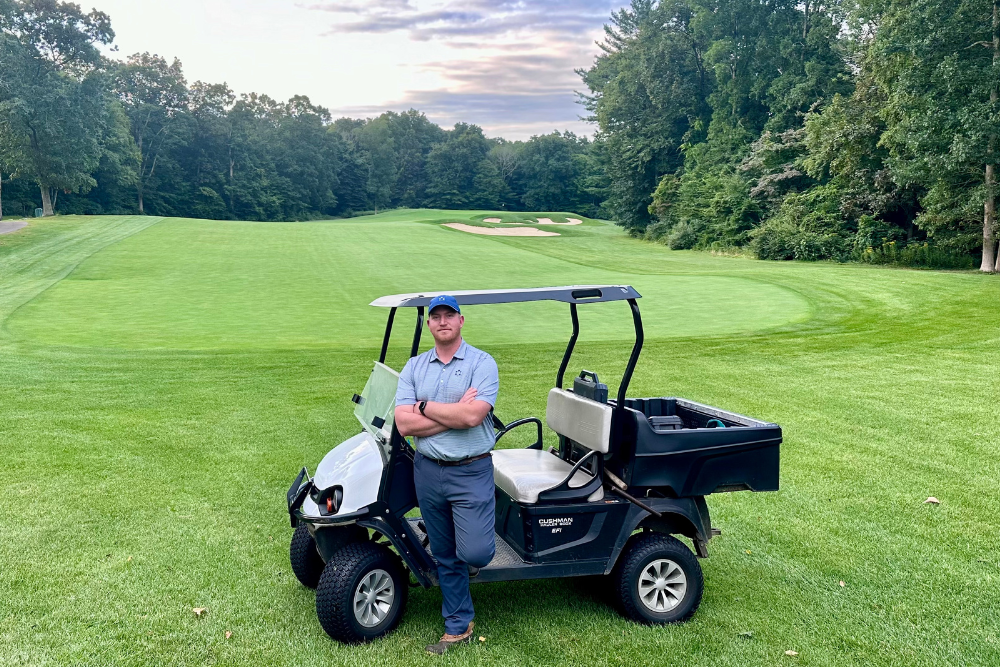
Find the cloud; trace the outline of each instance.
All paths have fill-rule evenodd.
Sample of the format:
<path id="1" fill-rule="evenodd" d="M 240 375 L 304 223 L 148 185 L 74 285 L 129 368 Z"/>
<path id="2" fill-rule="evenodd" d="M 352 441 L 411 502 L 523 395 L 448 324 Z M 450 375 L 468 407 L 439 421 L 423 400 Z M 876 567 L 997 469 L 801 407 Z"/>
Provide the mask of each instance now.
<path id="1" fill-rule="evenodd" d="M 472 59 L 462 59 L 425 63 L 423 69 L 440 72 L 450 84 L 446 90 L 410 90 L 397 104 L 398 108 L 418 108 L 441 125 L 450 125 L 460 121 L 477 123 L 491 134 L 514 138 L 526 138 L 531 135 L 559 130 L 570 129 L 579 134 L 591 134 L 594 128 L 579 118 L 588 113 L 579 105 L 574 90 L 583 86 L 573 69 L 586 63 L 590 55 L 585 49 L 568 49 L 563 52 L 506 53 Z"/>
<path id="2" fill-rule="evenodd" d="M 570 91 L 581 83 L 574 71 L 587 56 L 572 51 L 567 53 L 522 53 L 494 55 L 475 59 L 461 59 L 439 62 L 432 62 L 422 65 L 423 69 L 437 72 L 454 84 L 454 90 L 465 92 L 478 91 L 491 91 L 499 94 L 550 93 Z"/>
<path id="3" fill-rule="evenodd" d="M 331 32 L 359 33 L 384 33 L 407 30 L 413 40 L 478 36 L 497 36 L 520 32 L 554 32 L 577 33 L 600 28 L 612 11 L 622 4 L 605 0 L 582 0 L 575 2 L 551 0 L 466 0 L 416 4 L 407 0 L 377 0 L 373 2 L 357 2 L 353 0 L 331 0 L 306 6 L 310 9 L 351 16 L 352 20 L 338 21 L 331 27 Z"/>
<path id="4" fill-rule="evenodd" d="M 454 59 L 420 61 L 416 44 L 414 58 L 409 67 L 437 74 L 444 85 L 438 90 L 408 90 L 401 98 L 387 104 L 352 107 L 336 110 L 347 115 L 375 116 L 388 109 L 399 110 L 417 108 L 445 127 L 459 121 L 476 123 L 492 134 L 519 139 L 557 129 L 570 129 L 578 133 L 591 134 L 594 128 L 579 117 L 588 114 L 577 102 L 575 91 L 583 86 L 574 69 L 591 65 L 597 49 L 594 44 L 611 13 L 625 3 L 603 0 L 461 0 L 325 0 L 308 8 L 328 13 L 333 20 L 330 33 L 379 34 L 402 32 L 413 42 L 439 41 L 456 55 Z"/>
<path id="5" fill-rule="evenodd" d="M 525 139 L 532 135 L 548 133 L 557 130 L 570 130 L 580 134 L 591 134 L 594 127 L 578 118 L 584 113 L 583 108 L 576 104 L 573 97 L 562 92 L 545 93 L 461 92 L 436 90 L 432 91 L 410 91 L 401 100 L 383 105 L 372 105 L 349 107 L 334 110 L 334 116 L 374 117 L 388 110 L 402 111 L 412 107 L 424 112 L 429 119 L 445 127 L 449 127 L 458 122 L 469 122 L 482 126 L 489 136 L 502 136 L 508 139 Z"/>

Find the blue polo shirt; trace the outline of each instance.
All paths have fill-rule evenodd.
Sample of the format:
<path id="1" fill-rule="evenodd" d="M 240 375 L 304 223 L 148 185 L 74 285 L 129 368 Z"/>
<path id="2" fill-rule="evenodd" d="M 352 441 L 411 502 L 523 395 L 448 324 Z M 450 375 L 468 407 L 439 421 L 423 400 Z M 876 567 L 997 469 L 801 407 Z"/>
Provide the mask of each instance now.
<path id="1" fill-rule="evenodd" d="M 467 344 L 464 340 L 453 357 L 446 365 L 439 359 L 434 348 L 408 360 L 400 375 L 396 396 L 396 406 L 413 405 L 425 400 L 442 403 L 457 403 L 471 386 L 479 390 L 476 399 L 495 405 L 499 386 L 498 367 L 491 355 Z M 415 437 L 417 451 L 426 456 L 441 460 L 457 460 L 490 452 L 496 443 L 491 416 L 487 415 L 482 423 L 470 429 L 451 429 L 430 437 Z"/>

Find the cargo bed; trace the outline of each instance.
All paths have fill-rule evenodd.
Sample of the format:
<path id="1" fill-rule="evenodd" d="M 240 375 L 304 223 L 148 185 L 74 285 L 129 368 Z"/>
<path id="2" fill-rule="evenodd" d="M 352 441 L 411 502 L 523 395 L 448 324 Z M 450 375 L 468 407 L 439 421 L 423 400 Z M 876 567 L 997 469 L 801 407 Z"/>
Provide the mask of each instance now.
<path id="1" fill-rule="evenodd" d="M 745 490 L 758 491 L 776 491 L 779 484 L 781 429 L 778 425 L 676 397 L 625 399 L 626 417 L 620 425 L 624 432 L 621 442 L 629 444 L 610 458 L 606 467 L 632 487 L 655 489 L 669 497 L 699 496 L 722 492 Z"/>

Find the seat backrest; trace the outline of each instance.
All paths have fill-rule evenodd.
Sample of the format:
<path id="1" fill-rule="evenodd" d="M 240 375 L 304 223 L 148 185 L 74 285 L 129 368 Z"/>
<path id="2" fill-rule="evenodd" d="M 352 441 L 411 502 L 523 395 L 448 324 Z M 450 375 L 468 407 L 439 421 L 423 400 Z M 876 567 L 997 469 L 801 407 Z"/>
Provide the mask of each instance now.
<path id="1" fill-rule="evenodd" d="M 546 422 L 553 431 L 572 440 L 582 446 L 606 455 L 609 451 L 612 415 L 613 411 L 612 407 L 558 388 L 552 388 L 548 395 L 546 413 Z"/>

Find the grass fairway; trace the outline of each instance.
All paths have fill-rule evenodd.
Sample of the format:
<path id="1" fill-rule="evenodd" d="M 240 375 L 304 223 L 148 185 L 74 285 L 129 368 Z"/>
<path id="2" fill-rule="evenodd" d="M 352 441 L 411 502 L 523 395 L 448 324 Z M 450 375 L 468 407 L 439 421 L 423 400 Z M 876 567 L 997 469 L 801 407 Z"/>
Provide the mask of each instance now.
<path id="1" fill-rule="evenodd" d="M 678 252 L 628 239 L 616 228 L 597 222 L 555 227 L 560 237 L 486 237 L 441 228 L 443 222 L 479 223 L 489 212 L 400 211 L 347 221 L 277 224 L 118 217 L 44 219 L 0 241 L 0 665 L 261 665 L 562 664 L 597 665 L 1000 665 L 1000 379 L 1000 279 L 971 273 L 918 272 L 832 264 L 773 263 Z M 328 449 L 357 430 L 348 397 L 365 384 L 386 314 L 365 304 L 381 295 L 408 290 L 628 282 L 639 289 L 648 340 L 630 394 L 678 395 L 780 423 L 785 432 L 780 493 L 711 495 L 712 522 L 724 532 L 709 544 L 705 598 L 692 622 L 652 629 L 626 622 L 606 605 L 589 579 L 476 585 L 477 633 L 487 639 L 434 659 L 422 651 L 441 631 L 439 591 L 414 589 L 400 630 L 373 645 L 347 648 L 328 640 L 315 619 L 314 596 L 290 574 L 284 493 L 300 465 L 314 466 Z M 554 303 L 468 309 L 467 339 L 493 352 L 501 368 L 500 418 L 542 414 L 568 331 L 567 309 Z M 627 307 L 620 303 L 581 308 L 583 334 L 572 366 L 595 369 L 614 386 L 629 351 Z M 401 333 L 388 360 L 398 368 L 406 354 Z"/>

